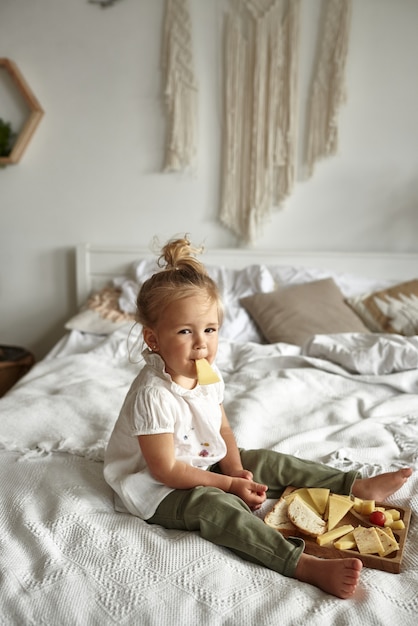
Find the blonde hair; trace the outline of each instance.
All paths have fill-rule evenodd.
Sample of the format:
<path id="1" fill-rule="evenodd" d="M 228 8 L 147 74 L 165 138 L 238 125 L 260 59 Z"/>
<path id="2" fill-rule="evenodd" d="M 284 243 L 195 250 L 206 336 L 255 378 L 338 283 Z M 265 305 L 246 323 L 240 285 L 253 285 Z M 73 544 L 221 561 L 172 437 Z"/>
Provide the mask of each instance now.
<path id="1" fill-rule="evenodd" d="M 143 283 L 138 294 L 137 303 L 136 320 L 144 327 L 151 328 L 155 326 L 166 307 L 173 302 L 196 294 L 197 290 L 205 292 L 209 300 L 216 303 L 218 310 L 219 323 L 222 324 L 223 314 L 223 308 L 217 285 L 208 274 L 205 267 L 194 255 L 202 253 L 202 248 L 196 248 L 191 245 L 190 240 L 186 237 L 170 240 L 162 249 L 158 264 L 162 269 Z"/>

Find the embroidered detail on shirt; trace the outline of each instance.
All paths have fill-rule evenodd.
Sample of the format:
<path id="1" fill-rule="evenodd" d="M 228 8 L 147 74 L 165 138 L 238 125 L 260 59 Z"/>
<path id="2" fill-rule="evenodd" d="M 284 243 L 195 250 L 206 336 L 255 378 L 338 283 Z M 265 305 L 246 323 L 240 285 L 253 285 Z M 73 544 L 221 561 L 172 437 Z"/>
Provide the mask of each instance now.
<path id="1" fill-rule="evenodd" d="M 210 443 L 206 442 L 199 444 L 202 446 L 204 446 L 204 448 L 200 451 L 199 456 L 201 457 L 205 457 L 209 456 L 209 452 L 206 448 L 210 447 Z"/>

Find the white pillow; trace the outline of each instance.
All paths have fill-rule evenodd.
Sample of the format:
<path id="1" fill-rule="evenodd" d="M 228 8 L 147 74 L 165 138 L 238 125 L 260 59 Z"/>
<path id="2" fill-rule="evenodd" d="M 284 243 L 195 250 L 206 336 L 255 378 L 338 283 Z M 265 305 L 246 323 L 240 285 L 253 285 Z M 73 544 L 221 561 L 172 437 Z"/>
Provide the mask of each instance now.
<path id="1" fill-rule="evenodd" d="M 283 265 L 285 266 L 268 266 L 268 268 L 278 286 L 283 285 L 290 285 L 307 283 L 331 277 L 346 298 L 368 291 L 379 289 L 389 286 L 393 282 L 379 280 L 347 273 L 341 273 L 326 269 L 310 267 Z"/>
<path id="2" fill-rule="evenodd" d="M 240 304 L 239 299 L 256 293 L 272 291 L 275 287 L 274 279 L 266 266 L 260 265 L 252 265 L 240 270 L 235 270 L 220 266 L 205 265 L 208 273 L 218 286 L 225 310 L 224 321 L 220 333 L 222 337 L 241 342 L 251 341 L 260 343 L 264 341 L 254 322 L 246 311 Z M 121 291 L 119 302 L 120 309 L 127 313 L 134 313 L 136 298 L 140 285 L 154 273 L 160 269 L 155 259 L 144 259 L 132 265 L 132 274 L 134 280 L 127 277 L 122 277 L 114 281 Z"/>

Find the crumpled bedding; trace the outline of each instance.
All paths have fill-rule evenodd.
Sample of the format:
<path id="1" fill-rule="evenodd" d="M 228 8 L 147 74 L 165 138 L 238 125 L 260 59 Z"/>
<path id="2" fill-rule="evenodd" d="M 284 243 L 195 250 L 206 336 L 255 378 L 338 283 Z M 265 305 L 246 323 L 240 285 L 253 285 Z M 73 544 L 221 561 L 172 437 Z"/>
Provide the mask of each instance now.
<path id="1" fill-rule="evenodd" d="M 90 345 L 88 350 L 64 349 L 38 364 L 0 401 L 0 623 L 9 625 L 34 624 L 148 624 L 221 625 L 282 623 L 320 625 L 415 624 L 418 611 L 418 471 L 390 501 L 412 509 L 412 518 L 400 575 L 364 568 L 357 593 L 351 600 L 338 600 L 313 587 L 243 561 L 226 550 L 209 544 L 194 533 L 170 532 L 114 510 L 112 492 L 102 478 L 102 460 L 105 446 L 130 382 L 143 364 L 137 353 L 132 364 L 127 359 L 128 332 L 123 329 Z M 285 344 L 264 345 L 221 340 L 217 362 L 226 381 L 225 407 L 240 447 L 265 447 L 330 464 L 345 470 L 356 468 L 366 476 L 407 465 L 418 470 L 418 368 L 415 360 L 417 338 L 370 336 L 366 347 L 362 335 L 315 336 L 301 348 Z"/>

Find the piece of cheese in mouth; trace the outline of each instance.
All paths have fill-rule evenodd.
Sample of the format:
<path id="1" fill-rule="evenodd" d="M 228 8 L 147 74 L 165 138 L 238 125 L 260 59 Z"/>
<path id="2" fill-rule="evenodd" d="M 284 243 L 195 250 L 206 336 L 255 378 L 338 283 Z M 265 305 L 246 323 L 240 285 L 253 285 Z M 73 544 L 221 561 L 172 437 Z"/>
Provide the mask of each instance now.
<path id="1" fill-rule="evenodd" d="M 195 360 L 197 372 L 197 377 L 199 384 L 203 385 L 212 384 L 220 381 L 219 377 L 205 358 Z"/>

